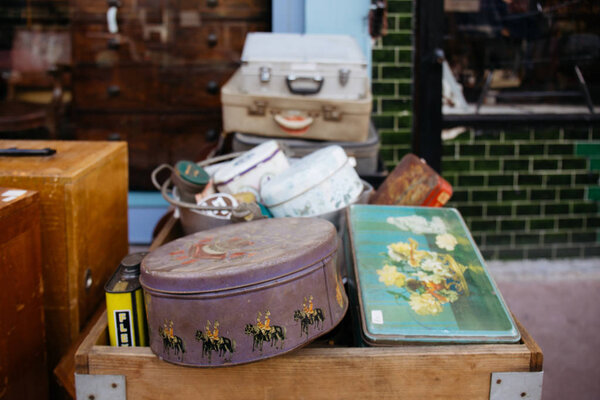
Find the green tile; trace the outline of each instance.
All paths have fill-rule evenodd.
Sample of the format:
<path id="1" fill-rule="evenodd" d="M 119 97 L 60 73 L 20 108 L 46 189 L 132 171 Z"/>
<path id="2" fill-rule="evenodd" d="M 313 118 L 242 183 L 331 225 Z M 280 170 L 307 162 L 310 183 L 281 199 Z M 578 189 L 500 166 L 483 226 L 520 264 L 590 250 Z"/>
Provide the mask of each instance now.
<path id="1" fill-rule="evenodd" d="M 489 155 L 492 156 L 512 156 L 516 154 L 516 148 L 514 144 L 493 144 L 489 146 Z"/>
<path id="2" fill-rule="evenodd" d="M 598 185 L 600 180 L 600 173 L 598 172 L 587 172 L 585 173 L 575 174 L 575 183 L 578 185 Z"/>
<path id="3" fill-rule="evenodd" d="M 454 187 L 455 186 L 457 186 L 457 178 L 456 174 L 448 174 L 447 171 L 443 171 L 443 176 L 450 185 Z"/>
<path id="4" fill-rule="evenodd" d="M 384 161 L 393 161 L 394 159 L 395 152 L 393 148 L 384 148 L 382 147 L 379 152 L 380 155 Z"/>
<path id="5" fill-rule="evenodd" d="M 512 206 L 509 204 L 488 204 L 487 207 L 487 213 L 486 211 L 487 216 L 508 216 L 512 215 Z"/>
<path id="6" fill-rule="evenodd" d="M 572 235 L 572 242 L 579 243 L 592 243 L 597 241 L 597 232 L 593 231 L 585 231 L 583 232 L 573 232 Z"/>
<path id="7" fill-rule="evenodd" d="M 584 247 L 584 257 L 588 258 L 591 257 L 599 257 L 600 255 L 600 246 L 588 246 Z"/>
<path id="8" fill-rule="evenodd" d="M 498 251 L 498 258 L 502 260 L 520 260 L 525 258 L 525 250 L 523 249 L 516 249 L 510 248 L 512 249 L 503 249 Z"/>
<path id="9" fill-rule="evenodd" d="M 498 160 L 474 159 L 474 170 L 479 171 L 499 171 L 500 169 L 500 161 Z"/>
<path id="10" fill-rule="evenodd" d="M 587 227 L 590 228 L 600 228 L 600 217 L 592 217 L 587 219 Z"/>
<path id="11" fill-rule="evenodd" d="M 410 100 L 400 99 L 382 99 L 382 112 L 395 112 L 409 110 L 413 107 Z"/>
<path id="12" fill-rule="evenodd" d="M 489 234 L 491 235 L 486 235 L 486 245 L 510 245 L 511 243 L 511 235 L 507 234 Z"/>
<path id="13" fill-rule="evenodd" d="M 541 206 L 537 205 L 526 204 L 522 205 L 517 205 L 516 208 L 516 215 L 522 216 L 525 215 L 533 215 L 537 216 L 539 215 L 541 210 Z"/>
<path id="14" fill-rule="evenodd" d="M 510 160 L 504 160 L 504 170 L 507 171 L 525 171 L 529 170 L 529 160 L 525 159 L 514 159 Z"/>
<path id="15" fill-rule="evenodd" d="M 397 83 L 398 93 L 398 95 L 403 96 L 411 96 L 412 94 L 412 84 L 408 83 Z"/>
<path id="16" fill-rule="evenodd" d="M 485 145 L 473 144 L 460 144 L 459 147 L 459 152 L 461 156 L 478 156 L 485 157 Z"/>
<path id="17" fill-rule="evenodd" d="M 471 200 L 474 202 L 481 202 L 498 201 L 498 191 L 494 190 L 474 190 L 471 194 Z"/>
<path id="18" fill-rule="evenodd" d="M 571 206 L 573 215 L 574 214 L 595 214 L 599 212 L 599 203 L 595 202 L 586 202 L 584 203 L 573 203 Z"/>
<path id="19" fill-rule="evenodd" d="M 480 129 L 473 132 L 473 139 L 476 141 L 500 141 L 501 139 L 501 133 L 503 133 L 499 130 L 491 129 Z"/>
<path id="20" fill-rule="evenodd" d="M 547 152 L 548 155 L 573 155 L 574 153 L 574 145 L 572 144 L 550 144 L 546 147 L 548 147 Z"/>
<path id="21" fill-rule="evenodd" d="M 541 234 L 531 233 L 529 234 L 519 234 L 515 235 L 515 243 L 519 245 L 539 245 L 541 242 Z"/>
<path id="22" fill-rule="evenodd" d="M 561 243 L 563 244 L 568 242 L 569 241 L 568 234 L 566 233 L 545 233 L 544 236 L 544 244 L 557 244 Z"/>
<path id="23" fill-rule="evenodd" d="M 550 218 L 540 218 L 538 219 L 530 219 L 529 221 L 529 225 L 531 230 L 551 230 L 555 228 L 555 220 Z"/>
<path id="24" fill-rule="evenodd" d="M 480 248 L 480 252 L 484 260 L 488 260 L 497 258 L 497 254 L 498 250 L 493 248 L 489 249 L 484 248 Z M 522 258 L 524 257 L 519 257 Z"/>
<path id="25" fill-rule="evenodd" d="M 396 49 L 397 55 L 397 62 L 402 63 L 412 63 L 413 61 L 413 52 L 410 50 Z"/>
<path id="26" fill-rule="evenodd" d="M 544 154 L 544 145 L 542 144 L 531 144 L 527 143 L 529 144 L 519 144 L 518 147 L 518 152 L 519 156 L 523 156 L 542 155 Z"/>
<path id="27" fill-rule="evenodd" d="M 583 200 L 585 195 L 585 191 L 582 189 L 560 189 L 559 192 L 559 199 L 562 200 Z"/>
<path id="28" fill-rule="evenodd" d="M 563 186 L 567 185 L 567 186 L 571 184 L 573 175 L 565 174 L 553 174 L 551 175 L 546 175 L 545 179 L 546 181 L 546 185 L 552 186 L 556 185 L 557 186 L 561 185 Z"/>
<path id="29" fill-rule="evenodd" d="M 375 126 L 378 130 L 385 129 L 393 129 L 394 127 L 394 118 L 393 116 L 383 115 L 374 115 L 370 117 Z"/>
<path id="30" fill-rule="evenodd" d="M 472 220 L 468 226 L 469 226 L 472 231 L 485 232 L 496 232 L 497 230 L 498 221 L 496 220 L 482 219 L 484 220 Z"/>
<path id="31" fill-rule="evenodd" d="M 411 128 L 412 126 L 412 116 L 410 115 L 400 115 L 396 117 L 397 123 L 397 127 L 400 128 Z"/>
<path id="32" fill-rule="evenodd" d="M 484 184 L 484 176 L 480 175 L 463 175 L 458 177 L 459 186 L 467 187 L 478 186 L 483 186 Z"/>
<path id="33" fill-rule="evenodd" d="M 393 83 L 384 83 L 374 82 L 371 86 L 372 90 L 372 94 L 376 96 L 391 96 L 395 95 L 395 84 Z"/>
<path id="34" fill-rule="evenodd" d="M 464 205 L 459 207 L 459 210 L 461 214 L 465 217 L 482 217 L 483 215 L 483 206 L 477 205 Z"/>
<path id="35" fill-rule="evenodd" d="M 556 258 L 581 258 L 582 256 L 582 247 L 580 246 L 573 246 L 569 247 L 557 247 L 556 250 Z"/>
<path id="36" fill-rule="evenodd" d="M 453 202 L 467 202 L 469 199 L 469 192 L 466 190 L 454 190 L 451 198 Z"/>
<path id="37" fill-rule="evenodd" d="M 565 203 L 561 204 L 551 203 L 553 204 L 548 204 L 544 205 L 544 214 L 547 215 L 568 214 L 570 210 L 569 204 Z"/>
<path id="38" fill-rule="evenodd" d="M 505 201 L 509 201 L 526 200 L 527 198 L 527 190 L 503 190 L 501 193 L 502 200 Z"/>
<path id="39" fill-rule="evenodd" d="M 470 162 L 466 160 L 442 160 L 442 171 L 449 171 L 447 172 L 456 171 L 469 171 L 470 169 Z"/>
<path id="40" fill-rule="evenodd" d="M 587 160 L 583 158 L 563 158 L 562 161 L 562 166 L 561 166 L 563 170 L 580 169 L 588 169 L 587 166 Z"/>
<path id="41" fill-rule="evenodd" d="M 381 67 L 381 79 L 401 79 L 408 80 L 412 79 L 412 68 L 408 66 L 387 66 L 385 65 Z M 375 80 L 375 78 L 372 79 Z"/>
<path id="42" fill-rule="evenodd" d="M 557 170 L 559 164 L 558 160 L 548 159 L 538 159 L 533 161 L 533 169 L 536 170 Z"/>
<path id="43" fill-rule="evenodd" d="M 514 177 L 511 173 L 506 175 L 489 175 L 488 178 L 488 185 L 491 186 L 513 186 L 514 184 Z"/>
<path id="44" fill-rule="evenodd" d="M 558 229 L 579 229 L 583 228 L 584 224 L 584 219 L 582 218 L 563 218 L 558 220 Z"/>
<path id="45" fill-rule="evenodd" d="M 530 199 L 535 201 L 540 200 L 555 200 L 556 198 L 556 190 L 552 189 L 532 189 L 530 193 Z"/>
<path id="46" fill-rule="evenodd" d="M 377 65 L 375 64 L 373 64 L 371 73 L 373 81 L 378 80 L 381 78 L 380 73 L 381 68 Z"/>
<path id="47" fill-rule="evenodd" d="M 531 133 L 533 132 L 529 129 L 512 129 L 504 132 L 504 139 L 507 141 L 530 141 L 532 136 Z"/>
<path id="48" fill-rule="evenodd" d="M 412 13 L 412 1 L 406 1 L 388 0 L 387 5 L 387 12 L 391 14 L 394 13 Z"/>
<path id="49" fill-rule="evenodd" d="M 397 23 L 398 17 L 394 15 L 387 18 L 387 32 L 389 33 L 397 31 L 399 29 Z"/>
<path id="50" fill-rule="evenodd" d="M 398 28 L 396 29 L 403 30 L 412 30 L 413 26 L 412 21 L 414 20 L 410 17 L 398 17 Z"/>
<path id="51" fill-rule="evenodd" d="M 373 49 L 371 55 L 372 53 L 372 62 L 375 63 L 387 62 L 391 63 L 395 62 L 395 51 L 392 49 Z"/>
<path id="52" fill-rule="evenodd" d="M 412 33 L 406 33 L 389 33 L 382 38 L 382 44 L 384 47 L 389 46 L 412 46 L 413 42 L 412 41 Z"/>
<path id="53" fill-rule="evenodd" d="M 386 130 L 382 130 L 379 132 L 380 136 L 380 140 L 382 145 L 388 145 L 399 144 L 398 141 L 398 132 L 390 130 L 390 131 Z"/>
<path id="54" fill-rule="evenodd" d="M 526 258 L 531 259 L 549 259 L 553 257 L 552 249 L 544 248 L 535 248 L 533 249 L 527 249 L 526 252 Z"/>
<path id="55" fill-rule="evenodd" d="M 454 157 L 456 153 L 456 148 L 457 146 L 453 143 L 444 143 L 442 149 L 442 153 L 443 157 Z"/>
<path id="56" fill-rule="evenodd" d="M 517 176 L 518 185 L 525 186 L 537 186 L 541 185 L 543 180 L 543 176 L 541 175 L 523 174 L 521 174 Z"/>
<path id="57" fill-rule="evenodd" d="M 379 114 L 380 112 L 379 100 L 378 99 L 374 99 L 372 103 L 372 113 L 375 114 Z"/>
<path id="58" fill-rule="evenodd" d="M 600 142 L 585 142 L 583 143 L 576 143 L 575 150 L 575 154 L 581 156 L 585 156 L 589 157 L 592 156 L 596 157 L 600 156 Z"/>
<path id="59" fill-rule="evenodd" d="M 600 201 L 600 187 L 589 187 L 588 190 L 588 198 L 589 200 Z"/>
<path id="60" fill-rule="evenodd" d="M 521 231 L 525 230 L 526 222 L 525 220 L 504 220 L 500 222 L 500 229 L 503 231 Z"/>
<path id="61" fill-rule="evenodd" d="M 595 157 L 590 159 L 590 169 L 596 171 L 600 170 L 600 157 L 596 158 Z"/>

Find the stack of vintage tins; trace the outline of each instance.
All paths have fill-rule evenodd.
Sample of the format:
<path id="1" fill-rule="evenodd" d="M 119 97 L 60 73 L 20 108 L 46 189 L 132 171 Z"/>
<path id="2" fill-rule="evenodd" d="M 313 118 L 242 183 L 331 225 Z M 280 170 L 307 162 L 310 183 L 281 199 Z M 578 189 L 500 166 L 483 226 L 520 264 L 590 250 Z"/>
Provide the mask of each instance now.
<path id="1" fill-rule="evenodd" d="M 223 108 L 223 124 L 225 132 L 235 132 L 233 139 L 233 151 L 245 151 L 263 142 L 265 137 L 276 138 L 285 146 L 292 157 L 301 157 L 318 149 L 334 144 L 340 145 L 350 157 L 357 159 L 356 169 L 361 176 L 374 176 L 378 171 L 379 136 L 370 122 L 372 100 L 366 60 L 355 40 L 349 36 L 339 35 L 328 35 L 253 33 L 247 35 L 242 56 L 242 66 L 220 91 Z"/>

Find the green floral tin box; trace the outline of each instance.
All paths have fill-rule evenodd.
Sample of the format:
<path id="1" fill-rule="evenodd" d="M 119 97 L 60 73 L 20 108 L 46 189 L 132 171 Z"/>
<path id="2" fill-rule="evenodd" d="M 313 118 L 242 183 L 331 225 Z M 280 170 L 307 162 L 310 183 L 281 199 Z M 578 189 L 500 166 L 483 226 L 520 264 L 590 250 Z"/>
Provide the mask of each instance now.
<path id="1" fill-rule="evenodd" d="M 360 324 L 362 340 L 371 345 L 381 345 L 405 342 L 484 343 L 510 343 L 519 341 L 520 334 L 496 286 L 488 272 L 483 259 L 457 209 L 443 208 L 365 205 L 353 205 L 348 210 L 349 232 L 348 251 L 352 252 L 352 264 L 349 269 L 349 287 L 355 298 L 355 314 Z"/>

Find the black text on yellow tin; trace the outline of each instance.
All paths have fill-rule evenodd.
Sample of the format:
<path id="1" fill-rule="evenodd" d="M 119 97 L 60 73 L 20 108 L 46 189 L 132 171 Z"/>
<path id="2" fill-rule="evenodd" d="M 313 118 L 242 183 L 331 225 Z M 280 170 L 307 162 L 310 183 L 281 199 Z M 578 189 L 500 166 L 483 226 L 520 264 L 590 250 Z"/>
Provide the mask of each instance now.
<path id="1" fill-rule="evenodd" d="M 140 267 L 141 262 L 147 252 L 128 254 L 123 260 L 114 274 L 105 286 L 108 323 L 110 342 L 113 347 L 148 346 L 148 338 L 143 295 L 142 289 L 139 283 Z"/>

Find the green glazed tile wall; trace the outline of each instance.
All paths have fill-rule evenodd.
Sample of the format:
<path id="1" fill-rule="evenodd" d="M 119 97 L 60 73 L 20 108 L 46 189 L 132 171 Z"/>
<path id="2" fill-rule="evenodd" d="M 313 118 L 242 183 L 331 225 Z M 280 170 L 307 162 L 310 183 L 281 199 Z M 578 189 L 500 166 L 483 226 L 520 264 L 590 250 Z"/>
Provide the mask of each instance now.
<path id="1" fill-rule="evenodd" d="M 504 131 L 470 130 L 449 141 L 445 141 L 442 164 L 443 176 L 453 185 L 455 192 L 448 205 L 459 209 L 486 259 L 560 258 L 571 257 L 600 257 L 600 167 L 600 126 L 573 128 L 559 126 L 548 128 L 516 128 Z"/>
<path id="2" fill-rule="evenodd" d="M 443 176 L 453 185 L 454 193 L 449 205 L 459 209 L 486 259 L 562 258 L 567 257 L 600 257 L 600 126 L 588 127 L 515 128 L 508 130 L 471 130 L 444 144 L 442 164 Z M 372 57 L 373 120 L 381 135 L 381 156 L 390 171 L 411 148 L 412 103 L 413 27 L 413 0 L 388 0 L 388 34 L 374 43 Z"/>
<path id="3" fill-rule="evenodd" d="M 413 23 L 413 0 L 388 0 L 388 34 L 374 43 L 372 53 L 373 66 L 372 71 L 373 110 L 372 119 L 381 136 L 381 155 L 387 168 L 392 169 L 406 153 L 410 152 L 411 138 L 412 111 Z"/>

